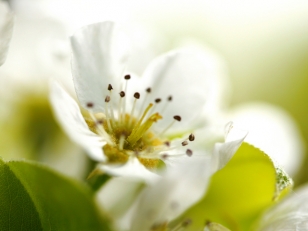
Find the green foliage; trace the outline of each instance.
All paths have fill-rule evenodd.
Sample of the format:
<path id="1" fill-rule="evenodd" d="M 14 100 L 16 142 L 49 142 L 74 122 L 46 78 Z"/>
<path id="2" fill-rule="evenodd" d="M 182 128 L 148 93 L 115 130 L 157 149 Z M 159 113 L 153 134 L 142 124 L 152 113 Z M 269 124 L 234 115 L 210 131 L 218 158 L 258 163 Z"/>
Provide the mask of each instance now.
<path id="1" fill-rule="evenodd" d="M 276 171 L 272 162 L 268 156 L 258 149 L 246 143 L 244 143 L 225 167 L 216 173 L 214 175 L 209 186 L 208 191 L 202 200 L 186 212 L 182 218 L 189 218 L 193 221 L 189 230 L 201 230 L 205 223 L 210 221 L 219 223 L 233 231 L 243 231 L 252 230 L 254 224 L 263 211 L 274 202 L 274 198 L 276 194 Z"/>
<path id="2" fill-rule="evenodd" d="M 111 230 L 107 221 L 98 211 L 93 201 L 92 193 L 86 186 L 60 175 L 41 165 L 29 162 L 19 161 L 3 162 L 0 158 L 0 230 L 5 231 L 7 230 L 12 231 L 16 230 L 20 231 L 27 230 L 36 231 L 40 230 L 73 231 L 82 231 L 89 230 L 94 231 Z"/>

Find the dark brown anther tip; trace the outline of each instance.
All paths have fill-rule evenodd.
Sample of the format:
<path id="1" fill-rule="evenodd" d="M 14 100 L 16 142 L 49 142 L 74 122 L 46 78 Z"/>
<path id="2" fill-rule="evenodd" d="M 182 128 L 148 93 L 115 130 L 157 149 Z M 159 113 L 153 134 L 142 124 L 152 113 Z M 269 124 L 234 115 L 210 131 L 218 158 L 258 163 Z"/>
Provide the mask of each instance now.
<path id="1" fill-rule="evenodd" d="M 89 108 L 93 108 L 94 104 L 91 102 L 89 102 L 85 105 Z"/>
<path id="2" fill-rule="evenodd" d="M 129 75 L 125 75 L 124 78 L 126 80 L 128 80 L 132 77 Z"/>
<path id="3" fill-rule="evenodd" d="M 106 103 L 110 102 L 110 96 L 106 96 L 105 101 Z"/>
<path id="4" fill-rule="evenodd" d="M 166 154 L 162 154 L 161 158 L 162 156 L 162 159 L 166 159 L 170 156 L 169 155 L 165 153 Z"/>
<path id="5" fill-rule="evenodd" d="M 137 99 L 141 98 L 140 97 L 140 93 L 136 92 L 135 94 L 134 92 L 134 97 Z"/>
<path id="6" fill-rule="evenodd" d="M 182 146 L 184 146 L 188 145 L 188 142 L 187 141 L 183 141 L 182 144 Z"/>
<path id="7" fill-rule="evenodd" d="M 190 156 L 188 157 L 192 156 L 193 153 L 192 150 L 188 149 L 186 151 L 187 156 Z"/>
<path id="8" fill-rule="evenodd" d="M 194 134 L 190 134 L 189 137 L 189 141 L 194 141 L 195 139 L 195 138 Z"/>
<path id="9" fill-rule="evenodd" d="M 146 91 L 147 93 L 151 93 L 151 88 L 147 88 Z"/>
<path id="10" fill-rule="evenodd" d="M 172 101 L 172 96 L 170 96 L 166 99 L 169 101 Z"/>
<path id="11" fill-rule="evenodd" d="M 108 87 L 108 91 L 114 90 L 113 89 L 113 88 L 111 84 L 109 84 Z"/>
<path id="12" fill-rule="evenodd" d="M 122 91 L 119 93 L 120 97 L 123 97 L 121 98 L 125 97 L 125 93 L 126 92 Z"/>
<path id="13" fill-rule="evenodd" d="M 181 121 L 181 117 L 177 115 L 173 117 L 174 119 L 180 122 Z"/>
<path id="14" fill-rule="evenodd" d="M 156 100 L 155 98 L 155 103 L 160 103 L 161 101 L 160 97 L 159 99 L 158 97 Z"/>

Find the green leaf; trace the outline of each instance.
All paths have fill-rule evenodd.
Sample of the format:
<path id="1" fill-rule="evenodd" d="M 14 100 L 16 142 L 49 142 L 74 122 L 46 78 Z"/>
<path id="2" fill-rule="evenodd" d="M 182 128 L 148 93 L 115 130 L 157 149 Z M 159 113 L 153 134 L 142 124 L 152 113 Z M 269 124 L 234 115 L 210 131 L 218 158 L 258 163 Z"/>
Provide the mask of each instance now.
<path id="1" fill-rule="evenodd" d="M 72 231 L 76 231 L 95 230 L 93 231 L 111 230 L 107 220 L 103 215 L 99 213 L 94 203 L 92 193 L 86 186 L 54 172 L 46 167 L 32 162 L 19 161 L 3 162 L 0 158 L 0 230 L 5 231 L 12 231 L 16 230 L 21 231 L 26 230 L 37 231 L 41 230 Z"/>
<path id="2" fill-rule="evenodd" d="M 264 210 L 273 203 L 276 190 L 276 170 L 270 158 L 260 150 L 244 142 L 242 145 L 227 165 L 213 176 L 207 193 L 201 201 L 186 212 L 182 218 L 188 218 L 193 220 L 189 230 L 201 230 L 205 223 L 210 221 L 218 223 L 233 231 L 248 230 L 252 229 L 253 225 Z"/>

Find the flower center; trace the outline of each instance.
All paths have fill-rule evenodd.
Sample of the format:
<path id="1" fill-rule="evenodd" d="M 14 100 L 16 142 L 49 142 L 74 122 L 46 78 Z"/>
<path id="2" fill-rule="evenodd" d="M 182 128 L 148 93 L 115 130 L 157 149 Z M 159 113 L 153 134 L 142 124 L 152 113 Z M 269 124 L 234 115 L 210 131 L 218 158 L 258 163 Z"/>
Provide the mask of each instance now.
<path id="1" fill-rule="evenodd" d="M 127 90 L 127 83 L 126 81 L 125 90 L 119 93 L 120 98 L 118 105 L 111 104 L 111 100 L 117 100 L 113 98 L 112 93 L 113 88 L 111 84 L 108 85 L 108 90 L 110 93 L 105 99 L 105 109 L 104 113 L 98 113 L 94 114 L 92 111 L 93 103 L 89 102 L 87 105 L 88 111 L 90 118 L 87 118 L 86 121 L 91 131 L 101 136 L 108 143 L 102 148 L 110 163 L 125 163 L 131 155 L 138 158 L 141 163 L 146 167 L 151 169 L 159 166 L 169 155 L 165 153 L 175 147 L 170 147 L 170 140 L 163 137 L 163 134 L 177 122 L 181 121 L 181 117 L 177 115 L 174 116 L 172 123 L 159 133 L 155 132 L 151 128 L 154 124 L 163 118 L 159 112 L 155 112 L 155 106 L 162 101 L 158 97 L 154 103 L 150 103 L 145 108 L 146 102 L 146 96 L 140 111 L 139 115 L 136 116 L 135 110 L 137 101 L 140 99 L 140 93 L 136 92 L 134 94 L 134 100 L 130 114 L 126 112 L 126 103 L 125 98 Z M 192 133 L 188 138 L 181 142 L 180 146 L 186 146 L 189 141 L 194 141 L 194 136 Z M 193 152 L 189 149 L 187 149 L 185 154 L 191 156 Z M 151 88 L 147 88 L 145 93 L 150 94 L 151 92 Z M 123 78 L 128 81 L 131 77 L 127 75 Z M 169 96 L 167 101 L 171 101 L 173 97 Z"/>

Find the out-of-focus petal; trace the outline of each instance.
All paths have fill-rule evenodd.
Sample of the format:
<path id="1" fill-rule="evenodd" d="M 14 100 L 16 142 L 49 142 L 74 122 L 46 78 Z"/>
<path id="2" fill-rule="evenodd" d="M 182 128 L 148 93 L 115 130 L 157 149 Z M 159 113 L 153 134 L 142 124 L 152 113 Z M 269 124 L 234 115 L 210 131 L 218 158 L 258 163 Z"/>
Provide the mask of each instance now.
<path id="1" fill-rule="evenodd" d="M 171 101 L 163 114 L 164 120 L 158 123 L 158 125 L 165 125 L 170 123 L 173 119 L 173 115 L 179 115 L 182 117 L 181 126 L 181 130 L 187 129 L 187 124 L 191 130 L 192 126 L 198 124 L 202 120 L 204 123 L 206 116 L 216 111 L 218 96 L 217 86 L 219 85 L 220 76 L 224 70 L 224 66 L 220 60 L 214 55 L 210 53 L 187 49 L 181 49 L 183 50 L 172 51 L 155 59 L 146 70 L 142 78 L 153 90 L 151 94 L 151 99 L 160 98 L 165 102 L 169 96 L 173 96 Z M 161 107 L 164 107 L 164 102 L 160 103 Z"/>
<path id="2" fill-rule="evenodd" d="M 300 231 L 304 231 L 308 230 L 308 186 L 306 186 L 294 192 L 282 201 L 278 203 L 275 207 L 266 212 L 262 219 L 261 219 L 258 231 L 288 231 L 293 230 Z"/>
<path id="3" fill-rule="evenodd" d="M 50 83 L 51 89 L 50 100 L 54 110 L 55 116 L 58 121 L 64 130 L 70 138 L 72 140 L 84 148 L 92 159 L 99 161 L 104 161 L 105 157 L 102 151 L 102 146 L 107 142 L 102 141 L 102 137 L 97 136 L 96 134 L 90 131 L 83 117 L 77 104 L 59 85 L 59 84 L 54 81 Z"/>
<path id="4" fill-rule="evenodd" d="M 71 43 L 73 52 L 72 61 L 72 70 L 76 93 L 81 104 L 84 108 L 91 101 L 94 105 L 94 112 L 104 111 L 105 98 L 109 93 L 107 89 L 110 83 L 117 90 L 119 90 L 120 81 L 120 77 L 122 77 L 128 58 L 128 40 L 124 34 L 117 25 L 111 22 L 104 22 L 86 26 L 77 31 L 71 38 Z"/>
<path id="5" fill-rule="evenodd" d="M 274 161 L 277 164 L 285 170 L 290 176 L 294 176 L 300 167 L 303 157 L 305 147 L 300 133 L 293 119 L 283 110 L 279 107 L 264 103 L 258 102 L 237 106 L 226 116 L 233 121 L 235 125 L 249 131 L 245 141 L 259 148 L 269 155 Z"/>
<path id="6" fill-rule="evenodd" d="M 152 182 L 156 180 L 159 176 L 157 174 L 153 173 L 145 168 L 139 161 L 136 157 L 132 157 L 123 165 L 102 165 L 101 164 L 100 169 L 111 175 L 118 176 L 122 176 L 145 180 L 143 181 L 147 182 Z"/>
<path id="7" fill-rule="evenodd" d="M 127 177 L 116 177 L 109 180 L 97 193 L 96 197 L 98 202 L 101 206 L 105 212 L 106 212 L 114 218 L 118 219 L 127 211 L 136 198 L 142 187 L 144 185 L 142 181 Z"/>
<path id="8" fill-rule="evenodd" d="M 0 66 L 3 64 L 6 58 L 7 53 L 9 45 L 10 40 L 12 35 L 13 27 L 13 15 L 9 8 L 8 4 L 6 2 L 0 1 Z"/>
<path id="9" fill-rule="evenodd" d="M 227 164 L 244 140 L 248 133 L 247 131 L 241 130 L 233 127 L 233 126 L 232 122 L 230 122 L 226 125 L 226 129 L 225 142 L 223 143 L 216 143 L 214 147 L 213 154 L 213 167 L 214 171 L 218 170 L 222 168 Z"/>
<path id="10" fill-rule="evenodd" d="M 151 227 L 156 224 L 162 224 L 167 221 L 174 219 L 199 200 L 204 194 L 207 188 L 212 172 L 210 159 L 203 156 L 197 158 L 193 158 L 186 160 L 181 163 L 180 162 L 173 168 L 168 168 L 166 174 L 155 183 L 149 186 L 143 191 L 138 200 L 135 209 L 135 214 L 133 217 L 131 230 L 137 231 L 138 230 L 150 230 Z"/>

